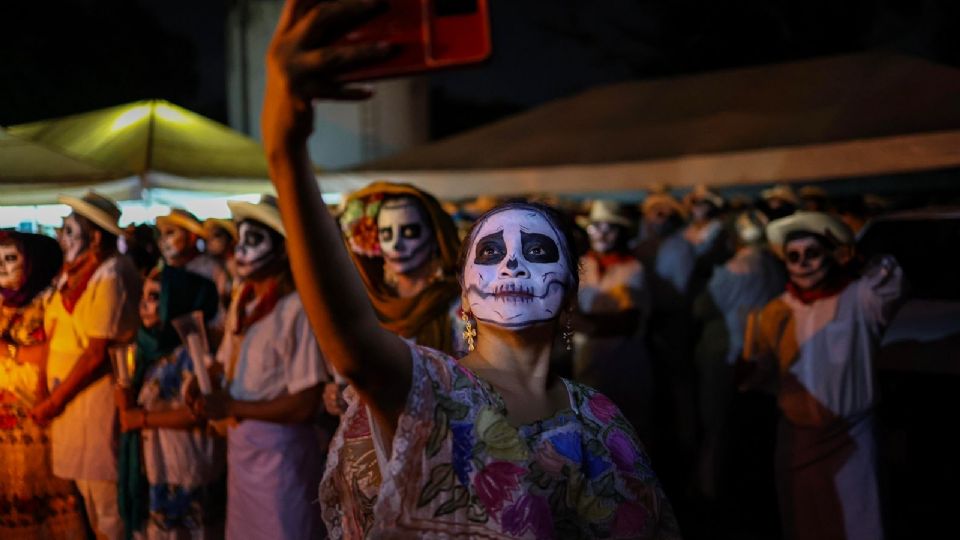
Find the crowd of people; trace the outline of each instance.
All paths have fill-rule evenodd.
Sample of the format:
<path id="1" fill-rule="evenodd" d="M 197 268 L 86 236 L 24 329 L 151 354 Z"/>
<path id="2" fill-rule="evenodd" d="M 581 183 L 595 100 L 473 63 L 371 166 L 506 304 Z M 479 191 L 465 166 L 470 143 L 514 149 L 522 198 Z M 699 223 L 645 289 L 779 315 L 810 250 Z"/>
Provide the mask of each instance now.
<path id="1" fill-rule="evenodd" d="M 883 538 L 872 412 L 875 400 L 873 361 L 885 328 L 903 297 L 903 272 L 891 257 L 864 262 L 852 247 L 859 216 L 835 211 L 823 190 L 774 186 L 754 201 L 731 201 L 702 185 L 677 198 L 667 189 L 652 189 L 639 205 L 596 199 L 587 207 L 520 199 L 458 206 L 409 185 L 378 182 L 348 196 L 335 212 L 324 205 L 305 150 L 312 123 L 309 98 L 356 96 L 331 80 L 299 77 L 309 62 L 335 62 L 328 72 L 385 55 L 388 47 L 353 48 L 347 56 L 300 57 L 371 5 L 289 1 L 270 49 L 263 137 L 277 197 L 264 195 L 258 203 L 230 202 L 231 219 L 201 220 L 178 208 L 155 222 L 121 229 L 119 206 L 99 193 L 61 199 L 71 210 L 56 238 L 12 231 L 0 233 L 0 431 L 0 538 L 352 538 L 375 537 L 680 538 L 682 532 L 718 527 L 743 483 L 737 397 L 759 389 L 775 397 L 779 421 L 768 456 L 756 448 L 752 468 L 775 472 L 776 489 L 758 496 L 778 500 L 783 538 Z"/>

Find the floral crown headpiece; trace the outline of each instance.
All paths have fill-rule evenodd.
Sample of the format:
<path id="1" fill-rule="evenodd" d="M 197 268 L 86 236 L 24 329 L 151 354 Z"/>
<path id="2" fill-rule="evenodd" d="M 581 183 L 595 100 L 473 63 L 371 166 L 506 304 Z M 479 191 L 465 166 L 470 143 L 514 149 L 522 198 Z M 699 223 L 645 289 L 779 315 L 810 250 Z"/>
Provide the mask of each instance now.
<path id="1" fill-rule="evenodd" d="M 366 197 L 349 199 L 340 220 L 341 228 L 346 239 L 349 247 L 356 254 L 368 257 L 377 257 L 382 255 L 378 234 L 377 223 L 377 216 L 384 199 L 383 193 L 377 193 Z"/>

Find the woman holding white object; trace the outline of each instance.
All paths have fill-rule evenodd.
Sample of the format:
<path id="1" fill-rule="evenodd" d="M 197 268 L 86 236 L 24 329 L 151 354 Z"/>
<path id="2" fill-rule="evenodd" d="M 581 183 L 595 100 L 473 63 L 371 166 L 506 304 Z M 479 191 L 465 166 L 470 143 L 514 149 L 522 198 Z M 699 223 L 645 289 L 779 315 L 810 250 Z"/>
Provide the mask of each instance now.
<path id="1" fill-rule="evenodd" d="M 320 411 L 323 385 L 330 379 L 290 274 L 284 231 L 275 199 L 265 195 L 258 204 L 229 202 L 234 220 L 238 223 L 239 237 L 235 259 L 243 285 L 237 289 L 227 315 L 224 337 L 216 357 L 225 370 L 224 391 L 215 391 L 197 401 L 197 412 L 215 420 L 227 420 L 228 452 L 228 493 L 226 537 L 232 539 L 314 539 L 322 534 L 319 505 L 315 502 L 324 451 L 313 423 Z"/>
<path id="2" fill-rule="evenodd" d="M 200 310 L 209 321 L 218 313 L 218 294 L 213 281 L 182 269 L 168 266 L 150 273 L 144 283 L 140 307 L 141 327 L 137 333 L 136 347 L 137 353 L 130 388 L 117 387 L 117 398 L 121 427 L 118 491 L 121 515 L 129 531 L 144 531 L 149 539 L 175 539 L 187 535 L 199 539 L 216 532 L 222 524 L 222 516 L 215 510 L 216 482 L 222 476 L 224 455 L 214 439 L 207 435 L 205 422 L 195 416 L 187 404 L 185 391 L 195 376 L 195 363 L 204 360 L 192 356 L 171 323 L 176 317 Z"/>

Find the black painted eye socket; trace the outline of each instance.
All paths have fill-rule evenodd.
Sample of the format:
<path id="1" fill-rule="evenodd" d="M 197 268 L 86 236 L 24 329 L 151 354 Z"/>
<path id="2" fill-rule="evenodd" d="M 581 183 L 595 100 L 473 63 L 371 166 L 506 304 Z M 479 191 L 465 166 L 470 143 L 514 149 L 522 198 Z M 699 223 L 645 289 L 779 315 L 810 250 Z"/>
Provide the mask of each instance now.
<path id="1" fill-rule="evenodd" d="M 823 250 L 817 247 L 809 247 L 802 251 L 798 250 L 788 251 L 786 254 L 787 261 L 792 264 L 796 264 L 804 260 L 814 260 L 818 259 L 824 255 Z"/>
<path id="2" fill-rule="evenodd" d="M 393 237 L 393 231 L 391 227 L 384 227 L 379 229 L 379 238 L 381 242 L 388 242 L 392 241 Z"/>
<path id="3" fill-rule="evenodd" d="M 503 238 L 503 231 L 488 235 L 480 239 L 477 243 L 475 251 L 475 258 L 474 263 L 478 265 L 494 265 L 498 264 L 505 258 L 507 250 L 505 242 Z"/>
<path id="4" fill-rule="evenodd" d="M 548 236 L 538 233 L 528 233 L 521 231 L 521 243 L 523 256 L 528 262 L 545 264 L 550 263 L 555 263 L 559 261 L 559 249 L 555 241 Z"/>
<path id="5" fill-rule="evenodd" d="M 244 238 L 244 242 L 247 246 L 252 247 L 256 247 L 263 243 L 267 235 L 259 231 L 246 231 Z"/>
<path id="6" fill-rule="evenodd" d="M 420 223 L 412 223 L 410 224 L 402 225 L 400 228 L 400 234 L 401 238 L 408 239 L 419 239 L 422 233 L 422 227 Z"/>

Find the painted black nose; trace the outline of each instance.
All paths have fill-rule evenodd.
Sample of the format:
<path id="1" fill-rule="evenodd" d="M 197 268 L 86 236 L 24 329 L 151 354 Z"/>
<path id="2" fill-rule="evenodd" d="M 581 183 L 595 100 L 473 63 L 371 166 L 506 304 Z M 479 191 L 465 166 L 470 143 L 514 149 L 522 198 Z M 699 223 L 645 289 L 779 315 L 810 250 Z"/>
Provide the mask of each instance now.
<path id="1" fill-rule="evenodd" d="M 507 269 L 512 270 L 518 269 L 517 268 L 519 264 L 516 258 L 513 258 L 508 260 L 506 265 Z"/>

